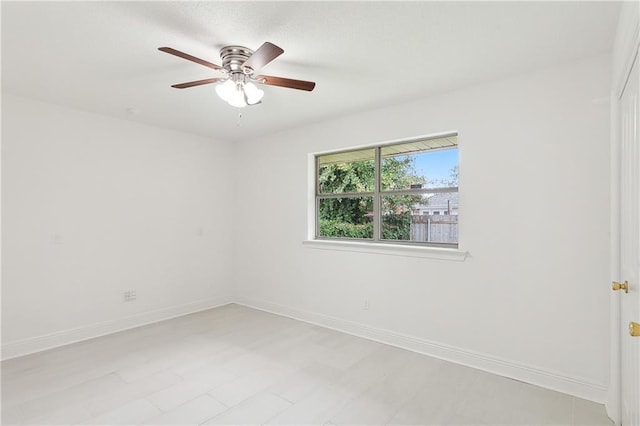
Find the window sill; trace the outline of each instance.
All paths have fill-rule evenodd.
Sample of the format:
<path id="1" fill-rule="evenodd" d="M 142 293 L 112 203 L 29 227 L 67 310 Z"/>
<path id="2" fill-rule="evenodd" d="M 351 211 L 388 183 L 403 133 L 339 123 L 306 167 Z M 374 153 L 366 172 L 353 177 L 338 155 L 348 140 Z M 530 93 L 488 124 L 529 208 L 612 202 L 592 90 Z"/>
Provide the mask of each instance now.
<path id="1" fill-rule="evenodd" d="M 357 252 L 398 256 L 436 259 L 463 262 L 468 255 L 468 252 L 457 249 L 406 245 L 377 243 L 346 241 L 323 240 L 305 240 L 302 245 L 307 248 L 329 250 Z"/>

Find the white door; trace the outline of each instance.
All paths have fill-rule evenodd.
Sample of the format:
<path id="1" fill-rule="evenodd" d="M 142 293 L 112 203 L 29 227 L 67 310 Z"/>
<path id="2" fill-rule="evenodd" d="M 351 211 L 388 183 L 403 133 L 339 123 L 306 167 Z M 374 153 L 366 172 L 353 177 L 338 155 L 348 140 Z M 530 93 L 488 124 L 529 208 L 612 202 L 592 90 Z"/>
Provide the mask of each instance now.
<path id="1" fill-rule="evenodd" d="M 620 282 L 628 281 L 628 293 L 620 292 L 621 312 L 620 336 L 621 352 L 621 414 L 623 426 L 640 426 L 640 337 L 631 337 L 630 328 L 631 323 L 640 323 L 640 118 L 639 91 L 640 87 L 639 60 L 636 55 L 636 59 L 619 102 L 620 110 L 620 221 Z"/>

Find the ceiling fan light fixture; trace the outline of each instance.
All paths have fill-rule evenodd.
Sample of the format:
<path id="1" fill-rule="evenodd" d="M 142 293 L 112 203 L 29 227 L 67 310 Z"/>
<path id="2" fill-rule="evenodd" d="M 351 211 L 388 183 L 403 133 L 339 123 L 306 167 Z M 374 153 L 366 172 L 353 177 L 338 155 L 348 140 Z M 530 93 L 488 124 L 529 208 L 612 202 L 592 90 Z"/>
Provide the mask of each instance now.
<path id="1" fill-rule="evenodd" d="M 248 105 L 254 105 L 260 103 L 264 95 L 264 91 L 260 89 L 254 84 L 252 82 L 244 83 L 244 92 L 246 96 L 246 100 Z"/>
<path id="2" fill-rule="evenodd" d="M 218 96 L 230 105 L 236 107 L 241 108 L 247 106 L 247 102 L 245 100 L 245 96 L 243 88 L 243 81 L 237 81 L 233 78 L 230 78 L 223 83 L 216 86 L 216 92 Z"/>
<path id="3" fill-rule="evenodd" d="M 246 102 L 244 93 L 240 85 L 238 85 L 236 89 L 233 93 L 231 97 L 227 100 L 227 103 L 233 107 L 242 108 L 247 106 L 247 102 Z"/>
<path id="4" fill-rule="evenodd" d="M 236 90 L 236 83 L 231 79 L 229 79 L 218 85 L 217 84 L 215 88 L 217 93 L 220 98 L 227 102 L 230 100 Z"/>
<path id="5" fill-rule="evenodd" d="M 251 82 L 246 82 L 246 77 L 241 74 L 234 74 L 226 82 L 216 85 L 216 92 L 218 96 L 230 105 L 238 108 L 242 108 L 248 105 L 254 105 L 260 103 L 264 95 L 264 91 L 256 87 L 256 85 Z"/>

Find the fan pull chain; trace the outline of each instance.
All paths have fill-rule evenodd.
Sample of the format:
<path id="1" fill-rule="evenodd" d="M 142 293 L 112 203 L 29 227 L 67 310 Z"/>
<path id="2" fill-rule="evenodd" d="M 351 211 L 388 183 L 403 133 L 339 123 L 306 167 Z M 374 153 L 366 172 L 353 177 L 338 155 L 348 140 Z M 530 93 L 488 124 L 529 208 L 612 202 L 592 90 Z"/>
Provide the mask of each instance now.
<path id="1" fill-rule="evenodd" d="M 238 119 L 236 125 L 236 127 L 240 127 L 241 125 L 242 114 L 240 111 L 238 114 Z"/>

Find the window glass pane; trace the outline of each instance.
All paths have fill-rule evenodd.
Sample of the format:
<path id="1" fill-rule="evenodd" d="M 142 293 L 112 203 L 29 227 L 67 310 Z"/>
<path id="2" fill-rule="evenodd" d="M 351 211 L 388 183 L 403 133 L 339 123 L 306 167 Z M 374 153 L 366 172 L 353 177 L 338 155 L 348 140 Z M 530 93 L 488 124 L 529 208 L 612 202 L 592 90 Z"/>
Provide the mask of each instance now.
<path id="1" fill-rule="evenodd" d="M 319 190 L 321 194 L 332 193 L 343 193 L 372 192 L 374 189 L 374 167 L 375 149 L 360 150 L 333 154 L 322 155 L 317 157 L 318 163 L 318 178 Z"/>
<path id="2" fill-rule="evenodd" d="M 425 197 L 422 193 L 413 195 L 403 195 L 381 196 L 381 202 L 382 224 L 382 239 L 391 240 L 400 240 L 407 241 L 411 240 L 411 217 Z"/>
<path id="3" fill-rule="evenodd" d="M 396 190 L 430 188 L 458 187 L 458 161 L 457 136 L 413 142 L 403 144 L 381 147 L 382 164 L 381 185 L 382 190 Z"/>
<path id="4" fill-rule="evenodd" d="M 382 240 L 392 240 L 452 244 L 458 244 L 458 192 L 453 192 L 412 195 L 382 196 Z"/>
<path id="5" fill-rule="evenodd" d="M 316 227 L 317 237 L 323 238 L 395 241 L 403 241 L 427 244 L 442 244 L 458 246 L 458 145 L 457 134 L 426 139 L 414 139 L 392 145 L 381 145 L 377 147 L 356 149 L 349 151 L 316 155 Z M 374 216 L 374 200 L 376 205 L 376 211 Z M 376 169 L 379 160 L 380 170 Z"/>
<path id="6" fill-rule="evenodd" d="M 354 238 L 369 239 L 373 238 L 373 197 L 352 197 L 320 199 L 318 208 L 319 224 L 319 237 L 350 238 Z"/>

